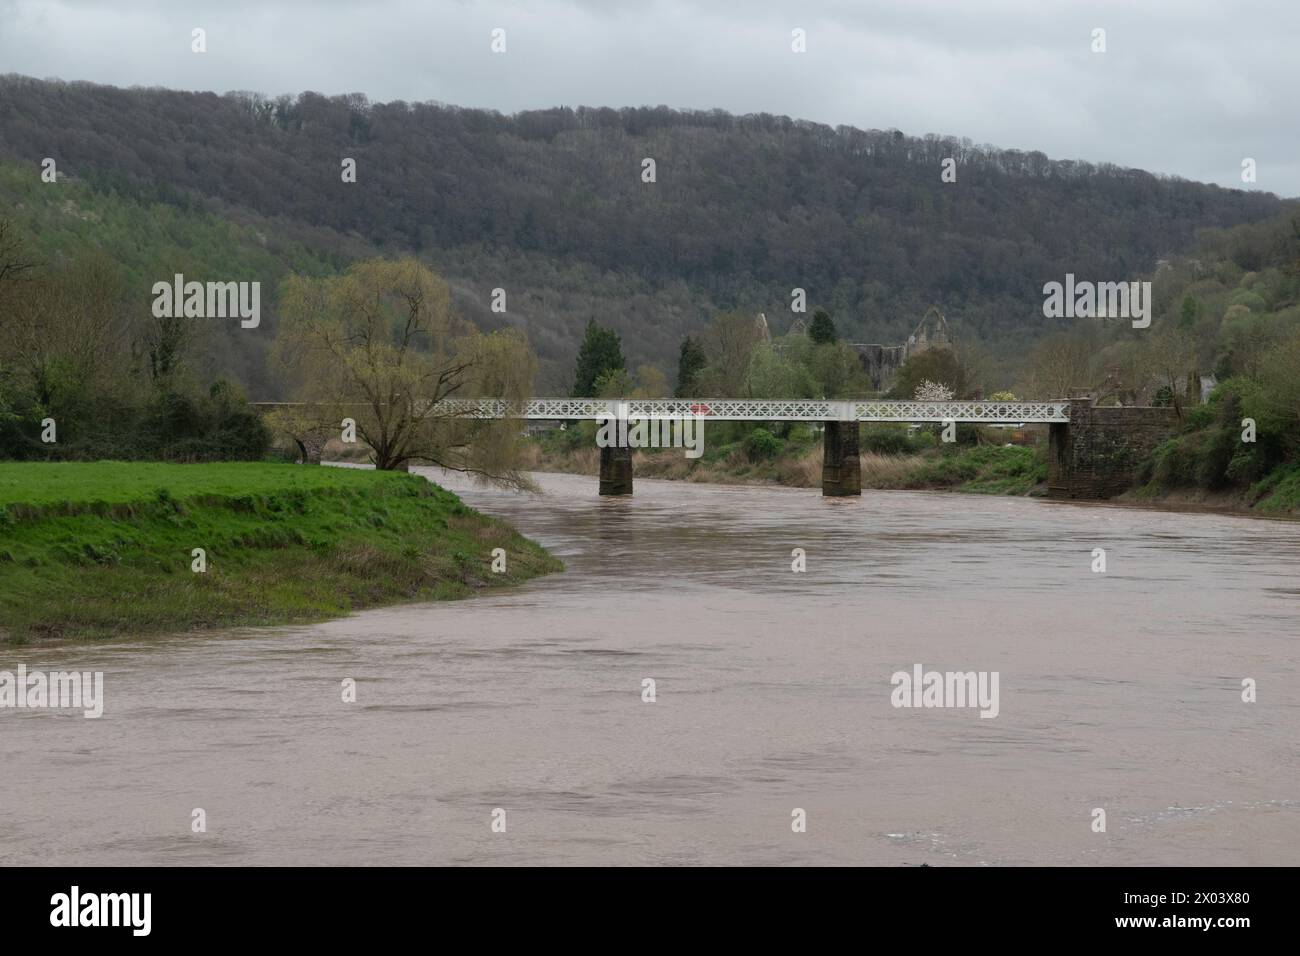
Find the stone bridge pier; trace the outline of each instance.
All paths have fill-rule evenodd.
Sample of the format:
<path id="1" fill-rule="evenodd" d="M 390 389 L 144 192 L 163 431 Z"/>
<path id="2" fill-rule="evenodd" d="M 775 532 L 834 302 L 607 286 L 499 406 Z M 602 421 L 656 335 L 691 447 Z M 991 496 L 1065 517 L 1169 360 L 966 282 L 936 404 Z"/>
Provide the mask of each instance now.
<path id="1" fill-rule="evenodd" d="M 301 458 L 301 463 L 319 465 L 322 461 L 322 455 L 328 436 L 324 429 L 313 429 L 296 433 L 291 436 L 297 444 Z"/>
<path id="2" fill-rule="evenodd" d="M 1105 499 L 1121 493 L 1132 486 L 1138 466 L 1154 448 L 1174 434 L 1178 426 L 1177 412 L 1169 407 L 1095 406 L 1092 398 L 1070 399 L 1069 422 L 1050 424 L 1048 494 L 1052 498 L 1075 499 Z"/>
<path id="3" fill-rule="evenodd" d="M 824 428 L 823 442 L 822 493 L 826 497 L 861 496 L 861 464 L 859 454 L 859 423 L 855 421 L 826 421 Z"/>
<path id="4" fill-rule="evenodd" d="M 629 496 L 633 494 L 633 481 L 632 448 L 605 446 L 600 448 L 599 495 L 604 496 Z"/>

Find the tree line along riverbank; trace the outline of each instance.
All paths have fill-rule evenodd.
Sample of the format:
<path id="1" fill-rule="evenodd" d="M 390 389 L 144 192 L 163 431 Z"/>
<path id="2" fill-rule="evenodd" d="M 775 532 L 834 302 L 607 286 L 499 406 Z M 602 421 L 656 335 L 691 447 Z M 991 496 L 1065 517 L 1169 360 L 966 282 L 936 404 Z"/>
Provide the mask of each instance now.
<path id="1" fill-rule="evenodd" d="M 504 523 L 467 507 L 457 496 L 420 477 L 402 473 L 270 463 L 171 464 L 146 462 L 44 463 L 0 462 L 0 642 L 17 643 L 56 638 L 94 639 L 232 626 L 300 623 L 341 616 L 358 609 L 401 601 L 456 598 L 563 569 L 560 561 Z"/>

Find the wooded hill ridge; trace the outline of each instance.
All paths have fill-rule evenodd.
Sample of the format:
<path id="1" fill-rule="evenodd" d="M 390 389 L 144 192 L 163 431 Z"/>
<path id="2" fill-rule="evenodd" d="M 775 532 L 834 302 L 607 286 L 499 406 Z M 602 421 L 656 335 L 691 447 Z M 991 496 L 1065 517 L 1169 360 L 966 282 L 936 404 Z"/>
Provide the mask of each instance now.
<path id="1" fill-rule="evenodd" d="M 764 311 L 777 333 L 790 326 L 791 289 L 806 289 L 809 307 L 829 310 L 845 339 L 901 343 L 930 304 L 939 304 L 957 334 L 1002 354 L 1021 351 L 1054 326 L 1042 314 L 1042 285 L 1071 273 L 1084 280 L 1119 281 L 1152 272 L 1158 259 L 1190 248 L 1200 229 L 1260 221 L 1283 208 L 1273 194 L 1222 188 L 1105 164 L 1050 159 L 1041 153 L 998 149 L 948 137 L 829 126 L 777 116 L 649 108 L 560 108 L 509 115 L 430 103 L 371 103 L 363 96 L 215 94 L 38 80 L 12 75 L 0 77 L 0 157 L 38 170 L 42 158 L 55 157 L 60 172 L 132 199 L 267 221 L 331 259 L 362 245 L 393 253 L 416 251 L 448 277 L 458 309 L 487 330 L 509 324 L 525 329 L 543 364 L 539 390 L 566 388 L 583 328 L 591 318 L 620 332 L 630 364 L 649 361 L 671 371 L 681 338 L 721 309 Z M 506 289 L 506 314 L 489 311 L 493 288 Z M 941 161 L 956 159 L 957 182 L 941 182 Z M 341 181 L 343 159 L 356 159 L 356 183 Z M 645 158 L 655 160 L 655 182 L 641 178 Z"/>

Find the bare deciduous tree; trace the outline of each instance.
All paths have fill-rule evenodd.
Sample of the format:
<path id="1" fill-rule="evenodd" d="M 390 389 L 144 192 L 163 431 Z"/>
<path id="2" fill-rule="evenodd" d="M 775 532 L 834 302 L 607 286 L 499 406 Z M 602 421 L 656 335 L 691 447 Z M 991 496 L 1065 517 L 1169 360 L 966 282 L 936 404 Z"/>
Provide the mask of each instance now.
<path id="1" fill-rule="evenodd" d="M 1194 370 L 1197 354 L 1196 340 L 1184 330 L 1173 327 L 1153 335 L 1148 339 L 1144 350 L 1148 358 L 1149 366 L 1160 385 L 1169 389 L 1173 407 L 1181 419 L 1183 411 L 1183 403 L 1180 392 L 1190 372 Z"/>
<path id="2" fill-rule="evenodd" d="M 754 315 L 742 312 L 734 311 L 717 314 L 702 335 L 702 342 L 708 361 L 707 367 L 700 373 L 698 381 L 702 390 L 710 393 L 710 397 L 731 398 L 744 397 L 744 387 L 752 352 L 762 340 L 762 331 Z"/>
<path id="3" fill-rule="evenodd" d="M 1030 351 L 1027 379 L 1019 391 L 1027 397 L 1041 399 L 1068 398 L 1073 388 L 1090 388 L 1095 384 L 1091 368 L 1094 351 L 1092 344 L 1084 336 L 1068 333 L 1055 333 L 1038 341 Z"/>
<path id="4" fill-rule="evenodd" d="M 40 274 L 19 270 L 24 281 L 13 283 L 5 294 L 6 336 L 0 343 L 0 356 L 6 356 L 28 378 L 35 399 L 47 409 L 59 396 L 111 388 L 120 363 L 125 360 L 127 328 L 121 279 L 116 269 L 102 254 L 81 259 L 73 265 Z"/>
<path id="5" fill-rule="evenodd" d="M 31 273 L 35 266 L 34 261 L 27 256 L 23 243 L 9 222 L 5 220 L 0 220 L 0 294 L 6 285 L 14 282 Z"/>

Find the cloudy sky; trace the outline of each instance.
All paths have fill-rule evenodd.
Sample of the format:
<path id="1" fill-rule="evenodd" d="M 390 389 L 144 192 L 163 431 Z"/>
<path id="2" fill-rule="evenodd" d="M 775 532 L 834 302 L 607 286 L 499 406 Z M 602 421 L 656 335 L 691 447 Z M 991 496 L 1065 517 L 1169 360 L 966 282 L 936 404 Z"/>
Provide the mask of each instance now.
<path id="1" fill-rule="evenodd" d="M 0 71 L 113 84 L 224 91 L 365 93 L 373 100 L 437 101 L 509 112 L 560 105 L 660 105 L 783 114 L 838 125 L 954 135 L 1007 148 L 1040 149 L 1052 157 L 1113 162 L 1220 184 L 1300 197 L 1300 0 L 652 0 L 534 0 L 530 2 L 451 0 L 0 0 Z M 191 53 L 191 30 L 206 30 L 207 53 Z M 1256 160 L 1257 184 L 1242 184 L 1242 161 Z M 491 32 L 505 30 L 506 53 L 491 52 Z M 794 29 L 806 31 L 806 53 L 791 51 Z M 1105 29 L 1105 53 L 1093 52 L 1093 30 Z"/>

